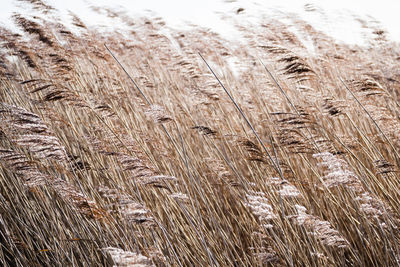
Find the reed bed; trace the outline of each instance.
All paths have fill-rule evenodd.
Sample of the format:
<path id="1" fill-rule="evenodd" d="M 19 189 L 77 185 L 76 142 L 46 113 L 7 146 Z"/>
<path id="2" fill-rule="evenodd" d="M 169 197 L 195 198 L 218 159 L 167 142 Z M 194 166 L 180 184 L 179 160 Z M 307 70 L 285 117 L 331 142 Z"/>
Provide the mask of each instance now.
<path id="1" fill-rule="evenodd" d="M 249 25 L 237 18 L 244 10 L 225 15 L 225 19 L 237 27 L 245 42 L 227 40 L 209 30 L 194 25 L 188 30 L 171 29 L 161 18 L 135 18 L 109 8 L 93 7 L 94 11 L 113 18 L 130 30 L 102 32 L 85 24 L 74 14 L 70 14 L 72 23 L 70 29 L 55 17 L 57 10 L 41 1 L 21 1 L 42 15 L 36 17 L 14 13 L 12 19 L 20 33 L 1 27 L 0 75 L 0 265 L 5 266 L 395 266 L 400 265 L 400 204 L 399 149 L 400 45 L 389 41 L 384 30 L 364 22 L 363 26 L 371 31 L 367 48 L 340 43 L 296 17 L 295 22 L 299 35 L 294 34 L 283 22 L 266 18 L 259 24 Z M 305 46 L 301 38 L 311 40 L 314 49 Z M 307 6 L 308 13 L 319 11 Z"/>

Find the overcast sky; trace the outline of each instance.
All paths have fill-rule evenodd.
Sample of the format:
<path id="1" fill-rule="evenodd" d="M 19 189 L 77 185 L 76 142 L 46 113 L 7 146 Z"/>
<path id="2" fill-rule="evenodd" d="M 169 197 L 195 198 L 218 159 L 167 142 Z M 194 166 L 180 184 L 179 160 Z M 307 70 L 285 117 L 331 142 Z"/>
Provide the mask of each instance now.
<path id="1" fill-rule="evenodd" d="M 318 29 L 322 30 L 340 40 L 350 43 L 357 43 L 361 42 L 360 24 L 355 21 L 354 15 L 371 20 L 370 16 L 380 22 L 384 29 L 388 30 L 391 39 L 400 41 L 400 21 L 398 12 L 400 11 L 400 0 L 345 0 L 322 0 L 318 1 L 302 0 L 239 0 L 235 1 L 225 0 L 147 0 L 116 0 L 112 1 L 106 0 L 49 0 L 44 1 L 60 10 L 60 17 L 67 19 L 69 10 L 75 13 L 86 23 L 90 25 L 97 25 L 107 28 L 113 27 L 114 23 L 90 10 L 89 5 L 115 7 L 132 15 L 151 15 L 150 10 L 162 17 L 170 26 L 181 27 L 184 22 L 190 22 L 212 29 L 228 38 L 233 28 L 228 22 L 221 19 L 221 13 L 233 14 L 237 8 L 241 7 L 245 9 L 241 15 L 243 19 L 251 20 L 261 16 L 274 16 L 282 12 L 294 12 Z M 22 12 L 29 5 L 22 2 L 10 0 L 1 0 L 0 17 L 1 26 L 10 26 L 9 18 L 13 12 Z M 304 5 L 312 3 L 318 10 L 322 10 L 323 14 L 316 12 L 304 12 Z M 30 12 L 25 11 L 26 14 L 34 14 Z"/>

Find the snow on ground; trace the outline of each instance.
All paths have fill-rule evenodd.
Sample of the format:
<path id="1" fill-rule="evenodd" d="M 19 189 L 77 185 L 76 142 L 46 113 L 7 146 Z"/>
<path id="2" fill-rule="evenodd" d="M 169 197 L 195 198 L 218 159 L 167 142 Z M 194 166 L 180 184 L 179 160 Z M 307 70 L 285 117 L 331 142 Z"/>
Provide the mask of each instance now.
<path id="1" fill-rule="evenodd" d="M 261 18 L 273 18 L 281 21 L 290 26 L 290 30 L 298 36 L 305 44 L 309 43 L 308 48 L 312 49 L 311 42 L 296 29 L 294 19 L 299 18 L 309 23 L 316 29 L 326 33 L 336 39 L 351 44 L 363 45 L 371 30 L 361 26 L 363 22 L 380 29 L 387 30 L 389 39 L 400 41 L 400 32 L 399 21 L 396 11 L 400 9 L 400 0 L 386 0 L 374 1 L 358 0 L 348 1 L 338 0 L 334 1 L 292 0 L 255 1 L 243 0 L 205 0 L 201 1 L 191 0 L 170 0 L 166 1 L 160 0 L 114 0 L 111 5 L 109 0 L 70 0 L 66 1 L 56 0 L 43 1 L 58 9 L 57 13 L 52 15 L 58 18 L 66 24 L 71 24 L 71 12 L 77 15 L 86 24 L 108 31 L 116 27 L 127 30 L 127 26 L 119 25 L 105 14 L 101 15 L 90 7 L 110 7 L 116 10 L 123 11 L 129 16 L 140 17 L 162 17 L 169 27 L 181 29 L 193 24 L 212 29 L 223 37 L 240 41 L 242 35 L 235 29 L 231 19 L 226 19 L 227 16 L 242 22 L 258 23 Z M 41 16 L 39 12 L 31 9 L 30 5 L 22 1 L 2 0 L 2 6 L 0 10 L 0 25 L 16 30 L 12 23 L 10 17 L 15 12 L 31 15 Z"/>

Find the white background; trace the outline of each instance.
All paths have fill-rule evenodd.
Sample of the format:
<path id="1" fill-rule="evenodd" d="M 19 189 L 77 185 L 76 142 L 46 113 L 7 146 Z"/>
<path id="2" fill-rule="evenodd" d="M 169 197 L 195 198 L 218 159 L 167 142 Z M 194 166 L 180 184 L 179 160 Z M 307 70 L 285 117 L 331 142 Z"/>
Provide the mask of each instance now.
<path id="1" fill-rule="evenodd" d="M 323 0 L 319 1 L 293 0 L 265 0 L 251 1 L 239 0 L 235 1 L 225 0 L 118 0 L 111 1 L 102 0 L 43 0 L 59 10 L 57 16 L 67 23 L 70 19 L 68 11 L 71 11 L 80 17 L 87 25 L 95 25 L 104 29 L 112 30 L 116 23 L 105 16 L 101 16 L 90 9 L 90 5 L 113 7 L 125 11 L 131 16 L 156 15 L 161 16 L 171 27 L 183 27 L 184 23 L 189 22 L 202 26 L 210 28 L 228 38 L 234 36 L 234 28 L 229 22 L 221 18 L 221 13 L 235 16 L 235 10 L 241 7 L 245 11 L 236 16 L 240 19 L 253 21 L 262 16 L 274 16 L 279 19 L 282 14 L 294 13 L 318 29 L 323 31 L 341 41 L 353 44 L 363 44 L 363 31 L 360 24 L 355 20 L 355 16 L 371 21 L 375 19 L 380 22 L 381 28 L 388 31 L 390 40 L 400 41 L 400 0 L 346 0 Z M 9 17 L 15 12 L 31 15 L 41 15 L 33 12 L 28 3 L 9 0 L 1 0 L 0 13 L 0 25 L 15 29 Z M 320 12 L 304 12 L 304 4 L 313 4 Z"/>

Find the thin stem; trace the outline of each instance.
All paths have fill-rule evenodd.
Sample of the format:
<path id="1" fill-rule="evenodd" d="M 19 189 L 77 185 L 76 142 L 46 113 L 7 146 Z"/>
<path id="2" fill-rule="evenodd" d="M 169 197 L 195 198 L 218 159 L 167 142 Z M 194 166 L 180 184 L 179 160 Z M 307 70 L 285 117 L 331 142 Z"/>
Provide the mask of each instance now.
<path id="1" fill-rule="evenodd" d="M 201 58 L 205 63 L 213 75 L 217 80 L 220 85 L 229 97 L 232 102 L 241 115 L 256 137 L 256 138 L 263 148 L 268 157 L 272 163 L 274 168 L 278 173 L 282 179 L 284 179 L 282 171 L 279 165 L 273 159 L 271 155 L 268 151 L 266 147 L 251 123 L 244 113 L 242 109 L 240 107 L 226 88 L 222 83 L 210 66 L 204 58 L 200 53 L 198 53 Z"/>
<path id="2" fill-rule="evenodd" d="M 371 115 L 361 102 L 358 99 L 355 95 L 349 88 L 346 84 L 341 77 L 338 77 L 344 86 L 350 93 L 356 101 L 361 107 L 368 116 L 372 121 L 384 138 L 386 140 L 393 150 L 398 160 L 400 157 L 397 151 L 394 147 L 392 143 L 385 134 L 380 127 L 376 121 Z"/>

